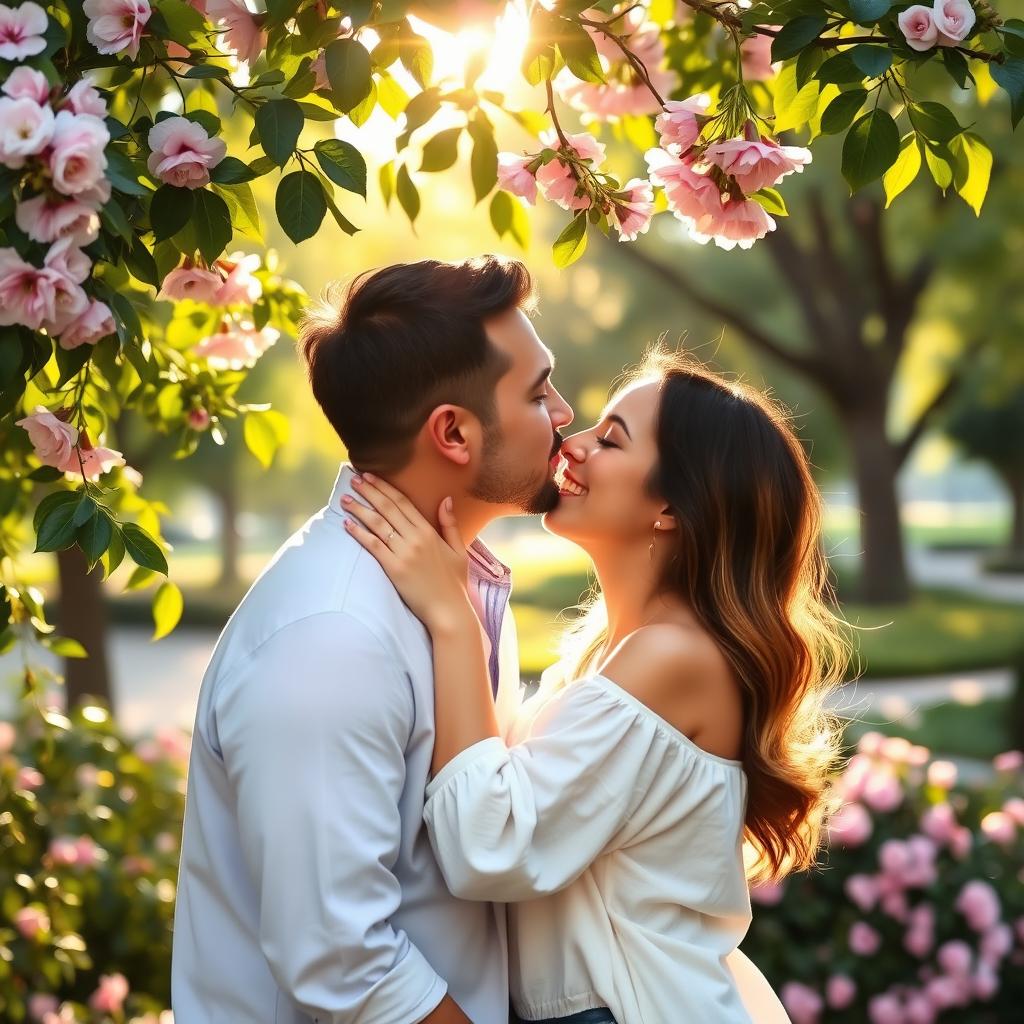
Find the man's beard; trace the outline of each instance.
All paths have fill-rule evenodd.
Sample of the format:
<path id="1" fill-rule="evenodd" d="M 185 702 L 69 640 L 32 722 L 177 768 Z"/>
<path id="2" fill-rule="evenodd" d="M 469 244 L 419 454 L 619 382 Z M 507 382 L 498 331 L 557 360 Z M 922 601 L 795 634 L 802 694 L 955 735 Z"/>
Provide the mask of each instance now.
<path id="1" fill-rule="evenodd" d="M 543 479 L 538 479 L 537 474 L 530 474 L 502 454 L 503 436 L 496 427 L 485 427 L 484 432 L 484 443 L 480 473 L 469 493 L 475 498 L 490 503 L 517 507 L 524 515 L 543 514 L 555 509 L 559 500 L 559 489 L 549 474 L 549 466 L 545 466 Z M 561 447 L 562 439 L 556 430 L 552 458 Z"/>

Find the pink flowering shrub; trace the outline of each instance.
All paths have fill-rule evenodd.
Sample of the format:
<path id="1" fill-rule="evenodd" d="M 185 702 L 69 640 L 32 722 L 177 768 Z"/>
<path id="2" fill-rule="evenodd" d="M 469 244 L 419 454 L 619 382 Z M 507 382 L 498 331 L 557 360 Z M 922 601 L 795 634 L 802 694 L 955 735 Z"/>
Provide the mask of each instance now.
<path id="1" fill-rule="evenodd" d="M 170 1024 L 169 962 L 178 852 L 184 806 L 184 779 L 189 749 L 188 736 L 170 728 L 132 744 L 120 733 L 101 708 L 67 718 L 49 711 L 44 719 L 35 711 L 15 723 L 0 722 L 0 814 L 7 822 L 0 837 L 0 900 L 4 909 L 2 944 L 10 954 L 0 975 L 0 1020 L 36 1024 Z"/>
<path id="2" fill-rule="evenodd" d="M 1016 1018 L 1024 994 L 1024 814 L 1022 757 L 1015 751 L 994 759 L 992 782 L 978 789 L 958 786 L 954 764 L 932 759 L 929 751 L 903 739 L 866 733 L 836 784 L 844 804 L 829 822 L 829 845 L 819 870 L 751 890 L 754 919 L 743 948 L 769 978 L 796 1024 L 943 1024 L 994 1024 Z"/>

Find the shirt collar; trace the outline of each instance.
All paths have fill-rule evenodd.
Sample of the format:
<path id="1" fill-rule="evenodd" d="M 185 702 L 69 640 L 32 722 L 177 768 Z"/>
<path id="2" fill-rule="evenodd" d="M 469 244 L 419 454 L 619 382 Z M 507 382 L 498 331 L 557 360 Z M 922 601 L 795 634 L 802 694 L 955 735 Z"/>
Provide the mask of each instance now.
<path id="1" fill-rule="evenodd" d="M 493 582 L 506 587 L 511 587 L 511 569 L 497 558 L 484 542 L 477 538 L 468 547 L 470 574 L 475 577 Z M 348 494 L 358 497 L 357 493 L 352 486 L 352 478 L 355 474 L 354 466 L 346 462 L 341 465 L 331 494 L 330 509 L 339 515 L 342 510 L 341 500 L 343 495 Z"/>

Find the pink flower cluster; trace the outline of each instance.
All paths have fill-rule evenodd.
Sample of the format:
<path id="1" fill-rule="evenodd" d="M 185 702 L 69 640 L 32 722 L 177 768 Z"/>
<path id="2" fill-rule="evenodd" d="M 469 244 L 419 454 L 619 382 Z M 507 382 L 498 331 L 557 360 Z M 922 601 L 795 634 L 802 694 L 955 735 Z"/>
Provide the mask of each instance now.
<path id="1" fill-rule="evenodd" d="M 624 116 L 643 116 L 656 112 L 660 105 L 648 86 L 625 58 L 618 45 L 601 30 L 587 27 L 594 42 L 606 81 L 602 83 L 579 81 L 567 67 L 556 76 L 553 84 L 563 99 L 587 118 L 605 121 L 615 121 Z M 645 21 L 645 10 L 637 7 L 616 22 L 615 33 L 624 37 L 629 50 L 642 62 L 652 84 L 659 94 L 666 95 L 678 86 L 678 77 L 674 71 L 662 68 L 665 52 L 658 25 Z M 606 16 L 597 9 L 586 12 L 591 20 L 604 20 Z"/>
<path id="2" fill-rule="evenodd" d="M 254 365 L 261 355 L 276 342 L 280 333 L 269 325 L 257 330 L 252 322 L 234 317 L 226 318 L 222 320 L 217 332 L 202 339 L 193 349 L 195 356 L 209 360 L 213 365 L 237 369 Z"/>
<path id="3" fill-rule="evenodd" d="M 18 6 L 11 7 L 0 3 L 0 59 L 19 62 L 42 52 L 47 47 L 44 36 L 49 22 L 44 9 L 30 0 Z"/>
<path id="4" fill-rule="evenodd" d="M 223 33 L 225 43 L 238 59 L 252 66 L 267 47 L 267 37 L 258 19 L 247 7 L 244 0 L 192 0 L 193 5 L 203 11 L 211 22 Z"/>
<path id="5" fill-rule="evenodd" d="M 125 460 L 120 452 L 101 446 L 94 446 L 86 435 L 59 415 L 49 412 L 44 406 L 37 406 L 32 414 L 15 422 L 27 432 L 37 457 L 43 464 L 74 475 L 83 475 L 90 480 L 95 480 L 116 466 L 125 466 Z"/>
<path id="6" fill-rule="evenodd" d="M 105 853 L 95 842 L 91 837 L 84 835 L 78 837 L 62 836 L 54 838 L 50 843 L 48 850 L 49 859 L 54 866 L 69 867 L 74 867 L 86 870 L 93 868 L 104 859 Z"/>
<path id="7" fill-rule="evenodd" d="M 87 18 L 87 40 L 102 54 L 114 54 L 124 52 L 133 59 L 137 57 L 144 28 L 152 15 L 151 0 L 83 0 L 82 9 Z"/>
<path id="8" fill-rule="evenodd" d="M 259 255 L 236 252 L 225 258 L 216 260 L 212 268 L 199 266 L 188 260 L 167 275 L 157 298 L 173 301 L 188 299 L 216 306 L 228 306 L 240 304 L 252 305 L 262 296 L 262 284 L 252 273 L 260 264 Z"/>
<path id="9" fill-rule="evenodd" d="M 182 116 L 173 116 L 158 121 L 149 132 L 148 140 L 151 151 L 147 161 L 148 170 L 162 182 L 177 187 L 193 189 L 200 188 L 210 182 L 210 169 L 216 166 L 226 156 L 227 148 L 223 140 L 210 137 L 203 126 Z"/>
<path id="10" fill-rule="evenodd" d="M 651 182 L 662 187 L 673 214 L 687 227 L 691 238 L 703 245 L 712 240 L 722 249 L 747 248 L 775 228 L 775 220 L 749 195 L 776 184 L 789 174 L 801 171 L 812 158 L 808 149 L 781 145 L 757 132 L 752 122 L 748 120 L 743 137 L 718 138 L 703 146 L 699 140 L 706 119 L 704 113 L 710 103 L 707 96 L 699 94 L 682 101 L 672 101 L 655 121 L 662 145 L 646 154 Z"/>
<path id="11" fill-rule="evenodd" d="M 897 21 L 907 43 L 914 50 L 923 52 L 936 47 L 956 47 L 967 37 L 976 23 L 976 13 L 968 0 L 936 0 L 931 7 L 919 4 L 909 7 L 898 15 Z"/>

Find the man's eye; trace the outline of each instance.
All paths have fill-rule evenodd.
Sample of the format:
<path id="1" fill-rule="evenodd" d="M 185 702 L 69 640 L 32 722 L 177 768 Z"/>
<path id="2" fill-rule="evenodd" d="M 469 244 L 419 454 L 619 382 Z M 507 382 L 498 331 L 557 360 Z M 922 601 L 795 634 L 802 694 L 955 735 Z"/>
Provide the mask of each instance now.
<path id="1" fill-rule="evenodd" d="M 618 445 L 605 438 L 598 437 L 596 440 L 598 444 L 602 447 L 609 448 L 619 448 Z"/>
<path id="2" fill-rule="evenodd" d="M 536 403 L 543 403 L 551 396 L 547 393 L 541 395 L 534 398 L 533 401 Z"/>

